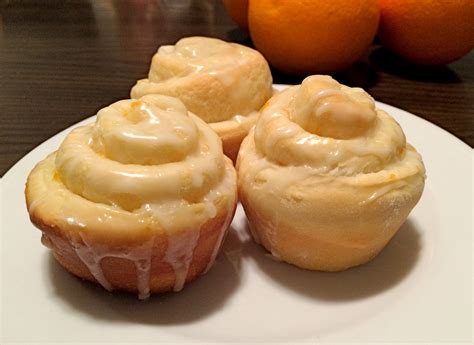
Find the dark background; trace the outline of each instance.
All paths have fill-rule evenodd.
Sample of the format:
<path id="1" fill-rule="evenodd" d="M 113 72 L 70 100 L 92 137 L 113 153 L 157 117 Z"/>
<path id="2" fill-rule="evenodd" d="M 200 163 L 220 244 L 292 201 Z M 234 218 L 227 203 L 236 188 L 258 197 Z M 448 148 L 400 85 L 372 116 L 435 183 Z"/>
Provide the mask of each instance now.
<path id="1" fill-rule="evenodd" d="M 151 57 L 159 45 L 173 43 L 183 36 L 204 35 L 251 45 L 248 35 L 238 29 L 225 12 L 220 0 L 173 0 L 151 1 L 147 0 L 115 1 L 104 0 L 44 1 L 14 1 L 0 0 L 0 175 L 4 174 L 21 157 L 36 146 L 59 131 L 95 113 L 101 108 L 119 99 L 127 98 L 131 87 L 136 80 L 146 76 Z M 364 87 L 378 100 L 412 112 L 446 129 L 470 145 L 474 147 L 474 53 L 470 54 L 457 62 L 444 67 L 426 68 L 406 64 L 375 44 L 363 60 L 344 72 L 334 75 L 338 80 L 351 86 Z M 302 78 L 287 76 L 274 71 L 274 83 L 299 83 Z"/>

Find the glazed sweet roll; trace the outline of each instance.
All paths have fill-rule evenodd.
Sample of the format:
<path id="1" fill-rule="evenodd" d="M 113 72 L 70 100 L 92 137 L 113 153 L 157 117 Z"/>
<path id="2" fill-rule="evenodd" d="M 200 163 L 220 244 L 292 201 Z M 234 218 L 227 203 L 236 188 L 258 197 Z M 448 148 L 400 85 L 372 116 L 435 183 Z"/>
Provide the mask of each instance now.
<path id="1" fill-rule="evenodd" d="M 255 50 L 238 44 L 226 42 L 218 39 L 202 37 L 190 37 L 181 39 L 174 45 L 161 46 L 153 57 L 148 78 L 138 81 L 131 91 L 131 98 L 138 98 L 148 94 L 162 94 L 180 98 L 189 110 L 203 119 L 216 131 L 223 141 L 224 153 L 234 160 L 237 154 L 241 142 L 255 122 L 258 110 L 272 96 L 272 78 L 268 64 L 261 54 Z"/>
<path id="2" fill-rule="evenodd" d="M 95 123 L 75 129 L 68 135 L 58 150 L 39 163 L 29 175 L 26 187 L 26 200 L 31 220 L 43 233 L 42 242 L 50 247 L 56 260 L 69 271 L 84 279 L 99 283 L 107 290 L 124 290 L 138 293 L 141 299 L 152 293 L 181 290 L 185 283 L 192 280 L 212 266 L 234 213 L 236 204 L 236 174 L 231 161 L 223 155 L 221 141 L 207 124 L 187 110 L 180 100 L 166 96 L 150 95 L 137 100 L 121 100 L 99 111 Z"/>
<path id="3" fill-rule="evenodd" d="M 367 262 L 379 253 L 398 230 L 420 198 L 424 187 L 425 171 L 421 157 L 412 146 L 406 143 L 405 136 L 397 122 L 385 112 L 376 108 L 373 100 L 363 89 L 344 86 L 328 76 L 312 76 L 305 79 L 301 85 L 291 87 L 273 97 L 262 110 L 257 124 L 242 144 L 237 163 L 239 196 L 247 215 L 254 238 L 276 257 L 303 268 L 327 271 L 338 271 Z"/>

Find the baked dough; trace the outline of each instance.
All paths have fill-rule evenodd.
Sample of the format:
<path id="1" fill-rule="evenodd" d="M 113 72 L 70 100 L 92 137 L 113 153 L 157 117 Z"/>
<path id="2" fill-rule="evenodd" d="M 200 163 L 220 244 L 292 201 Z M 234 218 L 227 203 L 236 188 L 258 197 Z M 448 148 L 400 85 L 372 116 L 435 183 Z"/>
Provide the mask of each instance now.
<path id="1" fill-rule="evenodd" d="M 340 84 L 329 76 L 312 76 L 305 79 L 301 85 L 291 87 L 272 97 L 263 108 L 255 127 L 242 144 L 237 161 L 239 197 L 247 215 L 254 239 L 261 244 L 277 258 L 303 268 L 326 271 L 338 271 L 367 262 L 378 254 L 398 230 L 420 198 L 424 187 L 425 171 L 421 157 L 412 146 L 406 143 L 404 133 L 396 121 L 384 111 L 376 108 L 373 99 L 360 88 L 350 88 Z"/>
<path id="2" fill-rule="evenodd" d="M 153 57 L 148 78 L 138 81 L 131 91 L 131 98 L 138 98 L 148 94 L 162 94 L 180 98 L 187 108 L 208 123 L 216 131 L 223 141 L 224 153 L 232 159 L 236 158 L 241 142 L 255 122 L 258 110 L 272 96 L 272 78 L 268 64 L 261 54 L 255 50 L 238 44 L 226 42 L 218 39 L 202 37 L 188 37 L 180 40 L 174 45 L 161 46 Z"/>
<path id="3" fill-rule="evenodd" d="M 185 284 L 208 270 L 212 266 L 233 216 L 237 201 L 236 174 L 231 160 L 223 155 L 221 141 L 207 124 L 187 110 L 180 100 L 166 96 L 150 95 L 137 100 L 121 100 L 99 111 L 95 123 L 75 129 L 67 136 L 58 150 L 39 163 L 29 175 L 26 187 L 26 201 L 31 220 L 43 233 L 43 243 L 48 246 L 59 263 L 72 273 L 84 279 L 99 283 L 108 290 L 124 290 L 138 293 L 140 298 L 146 298 L 151 293 L 181 290 Z"/>

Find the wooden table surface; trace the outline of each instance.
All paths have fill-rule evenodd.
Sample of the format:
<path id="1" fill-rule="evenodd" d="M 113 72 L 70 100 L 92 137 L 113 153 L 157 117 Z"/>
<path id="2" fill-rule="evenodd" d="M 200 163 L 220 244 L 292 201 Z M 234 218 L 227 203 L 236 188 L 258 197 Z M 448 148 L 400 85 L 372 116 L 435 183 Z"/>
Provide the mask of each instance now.
<path id="1" fill-rule="evenodd" d="M 65 0 L 37 1 L 0 0 L 0 176 L 27 152 L 59 131 L 95 113 L 99 109 L 119 99 L 127 98 L 131 87 L 137 79 L 146 76 L 151 57 L 159 45 L 174 42 L 183 36 L 200 35 L 211 36 L 250 45 L 248 35 L 238 29 L 225 12 L 220 0 L 164 0 L 158 1 L 138 0 L 124 1 Z M 373 46 L 368 56 L 346 71 L 334 76 L 350 86 L 363 86 L 378 100 L 412 112 L 448 130 L 472 147 L 474 143 L 474 53 L 450 65 L 436 68 L 423 68 L 407 65 L 382 48 Z M 295 83 L 301 81 L 302 77 L 290 77 L 274 71 L 274 83 Z"/>

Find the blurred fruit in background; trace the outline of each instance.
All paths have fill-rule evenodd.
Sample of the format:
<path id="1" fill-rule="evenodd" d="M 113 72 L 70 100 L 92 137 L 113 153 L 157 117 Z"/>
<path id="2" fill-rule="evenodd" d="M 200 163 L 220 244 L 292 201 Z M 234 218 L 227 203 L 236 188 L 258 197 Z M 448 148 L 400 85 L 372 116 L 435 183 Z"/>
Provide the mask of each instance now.
<path id="1" fill-rule="evenodd" d="M 267 59 L 272 65 L 283 72 L 295 74 L 326 73 L 337 71 L 347 68 L 363 55 L 373 40 L 376 33 L 379 19 L 379 11 L 378 0 L 302 0 L 298 1 L 280 0 L 249 0 L 248 18 L 250 34 L 253 42 L 256 47 Z"/>
<path id="2" fill-rule="evenodd" d="M 474 47 L 474 0 L 281 0 L 223 0 L 226 10 L 233 19 L 244 30 L 248 30 L 255 46 L 275 68 L 287 73 L 303 75 L 314 73 L 329 73 L 344 70 L 362 57 L 372 42 L 377 30 L 382 44 L 407 61 L 417 64 L 435 65 L 453 62 L 470 52 Z"/>
<path id="3" fill-rule="evenodd" d="M 226 10 L 234 21 L 244 30 L 249 30 L 255 46 L 267 59 L 274 67 L 285 72 L 294 74 L 325 73 L 341 70 L 348 67 L 362 56 L 372 41 L 376 33 L 379 16 L 377 0 L 341 0 L 337 1 L 327 0 L 318 1 L 310 0 L 295 1 L 283 0 L 223 0 Z"/>
<path id="4" fill-rule="evenodd" d="M 248 0 L 223 0 L 224 5 L 229 15 L 239 26 L 243 31 L 248 31 Z"/>
<path id="5" fill-rule="evenodd" d="M 474 0 L 380 0 L 381 12 L 381 17 L 379 29 L 379 36 L 383 45 L 407 60 L 414 63 L 431 65 L 444 64 L 457 60 L 474 48 Z"/>

